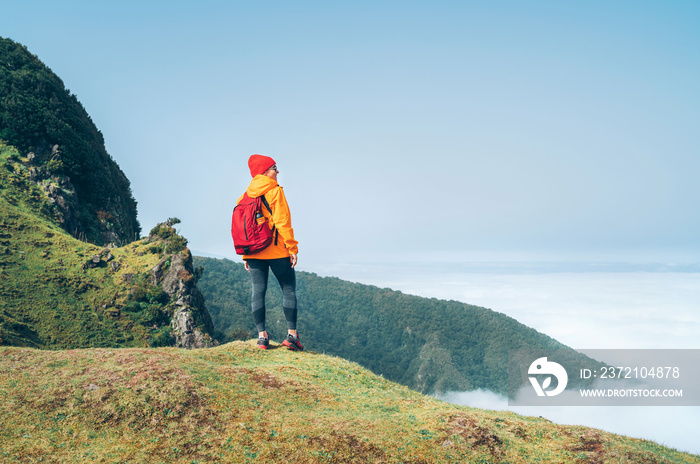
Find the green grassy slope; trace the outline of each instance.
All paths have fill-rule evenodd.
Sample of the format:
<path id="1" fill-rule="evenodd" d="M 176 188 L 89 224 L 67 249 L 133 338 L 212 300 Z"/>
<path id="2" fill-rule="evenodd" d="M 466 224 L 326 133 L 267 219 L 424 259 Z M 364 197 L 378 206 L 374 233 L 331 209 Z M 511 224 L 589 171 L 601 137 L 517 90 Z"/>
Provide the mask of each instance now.
<path id="1" fill-rule="evenodd" d="M 0 462 L 29 462 L 80 463 L 110 462 L 129 463 L 331 462 L 492 463 L 700 463 L 700 458 L 644 441 L 582 427 L 556 425 L 543 419 L 455 406 L 427 397 L 377 376 L 355 363 L 311 352 L 291 352 L 277 345 L 264 352 L 250 342 L 236 342 L 206 350 L 154 349 L 100 349 L 49 351 L 12 347 L 0 347 Z"/>
<path id="2" fill-rule="evenodd" d="M 50 204 L 36 185 L 29 181 L 29 173 L 16 149 L 0 142 L 0 345 L 11 345 L 58 349 L 65 348 L 122 346 L 142 347 L 171 344 L 168 309 L 162 291 L 149 284 L 150 271 L 163 257 L 163 244 L 144 239 L 119 248 L 104 249 L 75 239 L 53 222 Z"/>

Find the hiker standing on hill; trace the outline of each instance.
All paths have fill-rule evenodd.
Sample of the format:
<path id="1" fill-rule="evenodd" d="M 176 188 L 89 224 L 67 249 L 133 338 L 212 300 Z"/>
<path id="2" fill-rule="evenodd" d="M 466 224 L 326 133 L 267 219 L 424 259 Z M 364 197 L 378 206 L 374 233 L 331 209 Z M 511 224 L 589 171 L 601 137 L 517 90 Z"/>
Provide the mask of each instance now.
<path id="1" fill-rule="evenodd" d="M 248 165 L 253 178 L 245 194 L 238 199 L 237 206 L 244 202 L 260 198 L 263 206 L 259 206 L 262 216 L 257 212 L 257 225 L 265 224 L 272 233 L 271 243 L 261 250 L 253 252 L 243 252 L 243 260 L 252 280 L 252 312 L 259 336 L 257 346 L 262 349 L 267 349 L 269 345 L 269 335 L 265 329 L 265 298 L 270 268 L 278 281 L 283 295 L 283 309 L 289 333 L 282 343 L 291 350 L 303 350 L 296 328 L 297 316 L 296 281 L 294 268 L 297 264 L 298 244 L 294 237 L 289 207 L 282 187 L 277 184 L 278 169 L 276 163 L 271 157 L 255 154 L 249 158 Z"/>

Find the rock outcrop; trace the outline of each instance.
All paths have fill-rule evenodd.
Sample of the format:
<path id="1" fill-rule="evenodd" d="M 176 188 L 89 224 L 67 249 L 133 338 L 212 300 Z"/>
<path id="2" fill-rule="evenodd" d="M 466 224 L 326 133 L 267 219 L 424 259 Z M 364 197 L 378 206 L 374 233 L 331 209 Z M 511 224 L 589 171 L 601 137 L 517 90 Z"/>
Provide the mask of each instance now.
<path id="1" fill-rule="evenodd" d="M 187 247 L 164 253 L 158 264 L 151 269 L 150 274 L 151 284 L 158 286 L 171 298 L 168 305 L 172 310 L 171 322 L 172 334 L 175 341 L 175 346 L 185 348 L 205 348 L 215 346 L 219 343 L 211 337 L 214 331 L 211 318 L 205 304 L 204 297 L 196 286 L 196 280 L 193 265 L 192 255 Z M 152 234 L 149 239 L 164 246 L 167 251 L 171 241 Z M 171 228 L 170 224 L 165 223 L 153 229 L 164 228 Z"/>
<path id="2" fill-rule="evenodd" d="M 28 153 L 26 165 L 29 171 L 29 180 L 41 188 L 48 198 L 50 204 L 55 206 L 56 221 L 66 231 L 76 237 L 80 235 L 81 228 L 79 218 L 79 206 L 75 189 L 68 176 L 50 171 L 47 166 L 56 166 L 63 162 L 58 145 L 54 145 L 51 149 L 50 161 L 46 166 L 39 161 L 39 157 L 33 152 Z"/>

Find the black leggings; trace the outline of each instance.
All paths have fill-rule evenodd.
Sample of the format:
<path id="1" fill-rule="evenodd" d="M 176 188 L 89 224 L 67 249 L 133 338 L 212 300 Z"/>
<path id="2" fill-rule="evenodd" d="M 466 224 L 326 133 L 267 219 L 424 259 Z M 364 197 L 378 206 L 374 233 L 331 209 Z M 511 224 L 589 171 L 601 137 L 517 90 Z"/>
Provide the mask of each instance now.
<path id="1" fill-rule="evenodd" d="M 268 282 L 269 270 L 270 268 L 277 279 L 282 291 L 283 299 L 283 308 L 288 330 L 296 330 L 297 314 L 296 283 L 295 272 L 291 265 L 290 257 L 269 260 L 253 259 L 247 259 L 247 261 L 252 282 L 252 310 L 255 324 L 259 333 L 265 331 L 265 296 Z"/>

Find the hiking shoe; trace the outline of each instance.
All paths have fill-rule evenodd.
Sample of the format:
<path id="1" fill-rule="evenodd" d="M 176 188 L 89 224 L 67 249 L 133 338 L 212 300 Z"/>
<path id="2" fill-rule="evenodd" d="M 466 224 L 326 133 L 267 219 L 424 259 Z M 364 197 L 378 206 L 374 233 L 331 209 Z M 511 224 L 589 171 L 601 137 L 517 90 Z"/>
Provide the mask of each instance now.
<path id="1" fill-rule="evenodd" d="M 269 344 L 269 340 L 268 338 L 260 337 L 259 339 L 258 337 L 257 347 L 261 349 L 268 349 Z"/>
<path id="2" fill-rule="evenodd" d="M 283 342 L 282 345 L 287 346 L 289 350 L 300 351 L 304 349 L 303 345 L 302 345 L 298 336 L 295 336 L 291 334 L 288 334 L 286 338 Z"/>

